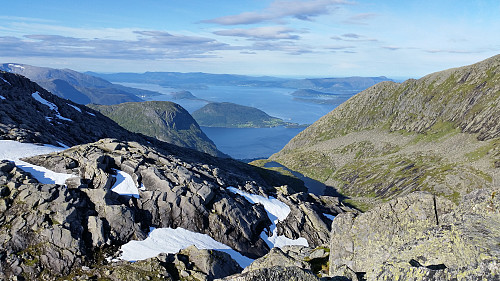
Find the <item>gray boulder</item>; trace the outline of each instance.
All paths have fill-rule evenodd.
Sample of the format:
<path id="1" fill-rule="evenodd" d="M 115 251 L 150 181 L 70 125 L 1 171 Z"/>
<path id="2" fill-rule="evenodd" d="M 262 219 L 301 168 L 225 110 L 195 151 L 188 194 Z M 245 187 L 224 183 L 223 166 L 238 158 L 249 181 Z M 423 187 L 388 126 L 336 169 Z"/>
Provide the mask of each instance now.
<path id="1" fill-rule="evenodd" d="M 244 273 L 230 276 L 219 280 L 224 281 L 259 281 L 263 280 L 272 281 L 280 281 L 284 280 L 297 281 L 319 281 L 320 279 L 310 271 L 301 268 L 296 266 L 285 267 L 277 266 L 272 266 L 274 267 L 262 268 Z"/>
<path id="2" fill-rule="evenodd" d="M 356 217 L 352 213 L 341 214 L 333 221 L 331 239 L 330 276 L 343 276 L 344 266 L 361 275 L 366 274 L 366 280 L 386 280 L 390 279 L 409 280 L 472 280 L 480 279 L 495 280 L 500 277 L 500 268 L 497 263 L 500 258 L 500 214 L 500 201 L 492 190 L 478 190 L 465 197 L 462 203 L 458 206 L 447 200 L 424 192 L 418 192 L 392 200 Z M 470 276 L 465 278 L 459 276 Z"/>

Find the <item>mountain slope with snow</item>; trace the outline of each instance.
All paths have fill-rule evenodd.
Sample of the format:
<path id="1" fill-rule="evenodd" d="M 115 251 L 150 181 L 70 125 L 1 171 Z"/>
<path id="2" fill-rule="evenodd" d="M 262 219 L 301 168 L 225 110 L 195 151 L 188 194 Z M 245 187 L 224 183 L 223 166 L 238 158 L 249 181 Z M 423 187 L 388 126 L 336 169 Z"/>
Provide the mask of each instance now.
<path id="1" fill-rule="evenodd" d="M 24 64 L 5 63 L 0 66 L 0 70 L 8 72 L 22 75 L 37 83 L 45 89 L 60 97 L 68 99 L 76 103 L 83 104 L 87 104 L 91 103 L 98 104 L 117 104 L 125 102 L 133 102 L 142 101 L 141 96 L 145 96 L 158 95 L 159 93 L 150 91 L 132 88 L 110 83 L 109 81 L 96 77 L 68 69 L 57 69 L 33 66 Z"/>
<path id="2" fill-rule="evenodd" d="M 18 275 L 30 280 L 48 280 L 74 274 L 83 278 L 108 276 L 109 266 L 116 267 L 117 271 L 127 268 L 132 275 L 142 271 L 139 265 L 153 263 L 162 273 L 146 273 L 177 279 L 180 273 L 187 270 L 174 261 L 188 252 L 199 255 L 190 245 L 195 244 L 205 256 L 201 261 L 199 256 L 189 257 L 190 271 L 196 263 L 198 272 L 204 276 L 224 276 L 240 272 L 241 268 L 230 255 L 244 266 L 269 252 L 271 244 L 266 243 L 266 238 L 278 237 L 286 243 L 301 235 L 303 227 L 287 227 L 287 214 L 280 216 L 280 221 L 271 222 L 273 212 L 266 210 L 268 197 L 280 198 L 272 203 L 290 210 L 296 216 L 294 204 L 298 202 L 305 217 L 311 216 L 322 217 L 325 225 L 332 222 L 321 213 L 336 215 L 344 210 L 337 205 L 321 209 L 312 206 L 327 198 L 309 197 L 302 192 L 306 190 L 297 180 L 234 160 L 214 157 L 204 153 L 170 144 L 125 130 L 99 112 L 53 95 L 22 76 L 0 71 L 0 237 L 5 237 L 0 242 L 0 279 L 8 279 Z M 179 254 L 165 248 L 158 248 L 154 254 L 168 252 L 133 265 L 118 258 L 136 259 L 143 246 L 133 247 L 123 256 L 120 247 L 129 243 L 151 247 L 148 241 L 162 241 L 168 245 L 174 237 L 178 240 Z M 308 235 L 300 244 L 319 245 L 325 241 Z M 233 192 L 237 189 L 245 192 L 243 197 Z M 312 222 L 303 222 L 310 230 Z M 294 202 L 286 198 L 294 194 Z M 328 237 L 328 228 L 322 229 Z M 157 230 L 150 233 L 151 227 Z"/>

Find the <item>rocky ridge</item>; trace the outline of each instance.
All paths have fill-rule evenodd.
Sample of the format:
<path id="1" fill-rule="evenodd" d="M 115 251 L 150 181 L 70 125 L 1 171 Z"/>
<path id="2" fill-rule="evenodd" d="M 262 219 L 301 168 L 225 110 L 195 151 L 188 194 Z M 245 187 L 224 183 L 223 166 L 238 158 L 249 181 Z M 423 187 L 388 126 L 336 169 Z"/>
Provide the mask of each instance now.
<path id="1" fill-rule="evenodd" d="M 143 143 L 151 143 L 166 148 L 168 144 L 143 135 L 133 133 L 115 123 L 114 121 L 95 110 L 68 100 L 63 99 L 48 92 L 41 87 L 22 76 L 0 71 L 0 94 L 3 98 L 0 102 L 0 138 L 24 142 L 51 144 L 57 146 L 70 146 L 98 141 L 103 138 L 112 138 L 135 141 Z M 185 147 L 204 149 L 214 155 L 222 156 L 211 143 L 202 136 L 183 142 L 184 137 L 180 134 L 178 139 L 163 139 Z M 176 146 L 170 146 L 170 152 L 177 152 L 186 156 L 194 153 Z M 176 124 L 171 124 L 172 128 L 171 133 L 175 135 L 173 131 L 177 129 Z M 35 99 L 34 92 L 44 101 L 41 102 Z M 175 108 L 179 109 L 177 105 L 171 105 Z"/>
<path id="2" fill-rule="evenodd" d="M 111 83 L 103 79 L 68 69 L 57 69 L 20 64 L 7 63 L 0 65 L 0 70 L 8 72 L 22 75 L 37 83 L 45 89 L 58 96 L 72 101 L 79 104 L 87 104 L 91 103 L 100 104 L 117 104 L 125 102 L 135 102 L 142 101 L 141 96 L 146 96 L 157 95 L 160 93 L 145 90 L 137 89 Z"/>
<path id="3" fill-rule="evenodd" d="M 368 209 L 380 202 L 418 190 L 422 190 L 445 196 L 457 203 L 463 195 L 480 188 L 490 188 L 500 181 L 500 77 L 500 55 L 472 65 L 430 74 L 418 80 L 409 80 L 401 84 L 390 82 L 382 82 L 356 95 L 306 129 L 288 143 L 281 151 L 269 158 L 321 182 L 351 198 L 350 202 L 363 209 Z"/>
<path id="4" fill-rule="evenodd" d="M 62 152 L 22 159 L 33 164 L 44 166 L 58 172 L 69 173 L 75 176 L 66 181 L 66 186 L 41 184 L 10 162 L 4 160 L 1 165 L 0 185 L 3 189 L 0 204 L 2 210 L 0 234 L 3 248 L 1 264 L 4 277 L 21 276 L 30 279 L 36 278 L 47 279 L 68 275 L 75 270 L 81 273 L 82 268 L 91 268 L 90 274 L 107 275 L 102 270 L 109 268 L 105 256 L 130 240 L 144 240 L 151 227 L 181 227 L 195 232 L 208 234 L 213 238 L 252 258 L 262 257 L 270 250 L 260 235 L 271 223 L 262 205 L 250 203 L 241 196 L 225 190 L 224 186 L 234 186 L 247 192 L 264 195 L 282 193 L 263 183 L 259 184 L 245 177 L 207 164 L 186 162 L 171 155 L 164 155 L 161 150 L 131 142 L 122 142 L 111 139 L 105 139 L 95 143 L 75 146 Z M 139 198 L 118 195 L 110 190 L 116 180 L 114 175 L 118 169 L 130 174 L 137 186 L 144 186 Z M 299 227 L 299 233 L 294 232 L 295 227 L 288 227 L 288 233 L 277 233 L 284 235 L 298 236 L 314 226 L 314 222 L 305 222 L 306 227 Z M 311 245 L 324 244 L 328 237 L 305 236 Z M 336 214 L 343 209 L 336 205 L 330 208 L 324 207 L 319 211 Z M 304 209 L 308 216 L 322 217 L 313 207 Z M 331 222 L 323 217 L 323 225 Z M 330 229 L 323 229 L 327 235 Z M 289 188 L 285 188 L 289 192 L 295 192 Z"/>

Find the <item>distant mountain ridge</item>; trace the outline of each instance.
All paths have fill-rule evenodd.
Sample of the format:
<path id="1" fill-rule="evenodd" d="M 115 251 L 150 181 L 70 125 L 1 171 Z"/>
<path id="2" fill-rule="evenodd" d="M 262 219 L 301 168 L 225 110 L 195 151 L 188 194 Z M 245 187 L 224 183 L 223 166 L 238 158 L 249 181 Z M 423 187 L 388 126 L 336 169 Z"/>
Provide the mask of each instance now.
<path id="1" fill-rule="evenodd" d="M 107 74 L 91 72 L 87 72 L 88 74 L 106 79 L 113 82 L 124 82 L 143 83 L 158 84 L 167 87 L 185 89 L 204 88 L 208 85 L 247 86 L 248 87 L 271 87 L 297 89 L 310 89 L 329 93 L 342 92 L 354 93 L 365 89 L 379 82 L 392 80 L 384 76 L 376 77 L 361 77 L 327 78 L 294 79 L 265 76 L 258 77 L 241 75 L 225 74 L 214 74 L 197 72 L 193 73 L 167 72 L 124 73 L 117 73 Z"/>
<path id="2" fill-rule="evenodd" d="M 87 104 L 91 103 L 100 104 L 116 104 L 124 102 L 142 101 L 141 96 L 146 96 L 157 95 L 160 93 L 117 85 L 103 79 L 68 69 L 56 69 L 43 67 L 39 67 L 23 64 L 5 63 L 0 66 L 0 70 L 13 73 L 20 74 L 36 82 L 47 90 L 58 96 L 69 99 L 80 104 Z"/>
<path id="3" fill-rule="evenodd" d="M 417 190 L 423 190 L 448 197 L 455 202 L 459 201 L 462 195 L 474 189 L 490 187 L 500 182 L 500 55 L 472 65 L 433 73 L 418 80 L 410 79 L 401 84 L 390 82 L 382 82 L 356 95 L 313 124 L 294 138 L 279 152 L 269 158 L 337 189 L 357 202 L 359 206 L 370 207 L 375 203 Z"/>
<path id="4" fill-rule="evenodd" d="M 116 105 L 88 105 L 89 107 L 98 111 L 112 119 L 121 126 L 133 132 L 141 133 L 176 145 L 192 148 L 215 156 L 225 157 L 225 155 L 217 149 L 214 143 L 205 135 L 191 115 L 183 108 L 179 105 L 171 102 L 163 101 L 147 101 L 145 102 L 124 103 Z"/>

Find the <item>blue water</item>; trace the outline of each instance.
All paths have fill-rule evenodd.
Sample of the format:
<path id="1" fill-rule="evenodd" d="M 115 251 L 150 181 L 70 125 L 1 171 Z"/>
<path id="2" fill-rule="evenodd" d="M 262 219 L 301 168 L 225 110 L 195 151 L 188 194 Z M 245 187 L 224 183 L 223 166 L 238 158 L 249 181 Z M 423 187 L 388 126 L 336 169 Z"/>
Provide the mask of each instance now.
<path id="1" fill-rule="evenodd" d="M 219 150 L 237 159 L 245 159 L 266 158 L 282 149 L 294 136 L 301 132 L 305 128 L 287 128 L 283 127 L 267 128 L 223 128 L 201 127 L 203 131 L 217 146 Z"/>
<path id="2" fill-rule="evenodd" d="M 209 102 L 229 102 L 257 108 L 272 116 L 280 118 L 288 122 L 303 124 L 311 124 L 332 110 L 351 96 L 345 94 L 328 97 L 330 104 L 320 104 L 297 99 L 291 95 L 295 89 L 235 86 L 210 86 L 205 89 L 192 89 L 188 90 L 200 100 L 178 99 L 171 99 L 170 93 L 181 90 L 163 87 L 155 84 L 125 83 L 119 83 L 126 86 L 161 92 L 163 95 L 152 97 L 148 100 L 172 101 L 179 104 L 191 113 L 204 106 Z M 236 159 L 245 159 L 266 158 L 282 149 L 294 136 L 305 128 L 287 128 L 283 127 L 269 128 L 215 128 L 201 127 L 208 137 L 214 141 L 218 149 Z M 309 99 L 314 102 L 322 99 Z"/>

